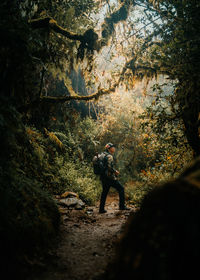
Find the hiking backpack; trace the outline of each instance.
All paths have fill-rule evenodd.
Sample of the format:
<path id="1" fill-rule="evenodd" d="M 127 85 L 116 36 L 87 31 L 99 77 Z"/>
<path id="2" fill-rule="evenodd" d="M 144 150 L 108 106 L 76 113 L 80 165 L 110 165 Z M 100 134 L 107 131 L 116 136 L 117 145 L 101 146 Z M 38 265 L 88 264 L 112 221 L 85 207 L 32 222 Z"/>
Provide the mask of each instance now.
<path id="1" fill-rule="evenodd" d="M 100 154 L 96 154 L 93 158 L 93 166 L 94 174 L 99 175 L 103 175 L 105 173 L 107 166 L 107 154 L 104 152 Z"/>

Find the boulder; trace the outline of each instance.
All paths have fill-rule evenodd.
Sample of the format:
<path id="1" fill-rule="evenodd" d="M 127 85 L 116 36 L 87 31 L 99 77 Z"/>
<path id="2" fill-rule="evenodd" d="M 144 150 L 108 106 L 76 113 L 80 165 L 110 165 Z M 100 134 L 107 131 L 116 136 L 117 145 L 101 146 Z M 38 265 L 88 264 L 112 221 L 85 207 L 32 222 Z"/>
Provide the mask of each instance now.
<path id="1" fill-rule="evenodd" d="M 125 230 L 118 247 L 117 253 L 113 262 L 109 267 L 102 280 L 119 280 L 123 279 L 146 280 L 166 280 L 189 279 L 195 279 L 199 273 L 200 247 L 200 157 L 178 178 L 157 186 L 144 197 L 140 209 L 130 217 Z"/>
<path id="2" fill-rule="evenodd" d="M 73 197 L 77 197 L 78 199 L 78 194 L 77 194 L 74 192 L 67 191 L 63 193 L 63 195 L 62 193 L 60 197 L 62 198 Z"/>
<path id="3" fill-rule="evenodd" d="M 75 208 L 76 210 L 80 210 L 84 208 L 85 207 L 85 203 L 80 199 L 76 197 L 66 197 L 68 198 L 63 198 L 58 200 L 58 204 L 68 208 Z"/>

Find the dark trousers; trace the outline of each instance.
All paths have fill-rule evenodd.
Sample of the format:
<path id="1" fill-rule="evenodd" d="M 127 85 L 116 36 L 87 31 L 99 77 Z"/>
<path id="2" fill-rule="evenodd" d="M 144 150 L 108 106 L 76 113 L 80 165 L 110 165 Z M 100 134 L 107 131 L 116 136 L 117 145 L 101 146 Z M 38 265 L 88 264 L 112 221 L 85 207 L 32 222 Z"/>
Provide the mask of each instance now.
<path id="1" fill-rule="evenodd" d="M 119 208 L 122 209 L 125 207 L 125 201 L 124 188 L 118 180 L 114 180 L 107 177 L 101 177 L 102 187 L 103 188 L 101 196 L 100 205 L 99 210 L 104 210 L 105 202 L 106 202 L 106 198 L 108 194 L 110 187 L 111 187 L 115 188 L 118 192 L 119 196 Z"/>

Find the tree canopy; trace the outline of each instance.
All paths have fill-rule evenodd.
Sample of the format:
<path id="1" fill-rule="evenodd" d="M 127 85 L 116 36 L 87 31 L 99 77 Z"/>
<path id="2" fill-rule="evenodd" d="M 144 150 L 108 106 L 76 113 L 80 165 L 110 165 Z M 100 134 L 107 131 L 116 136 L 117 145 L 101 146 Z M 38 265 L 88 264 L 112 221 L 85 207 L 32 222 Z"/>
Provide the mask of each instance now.
<path id="1" fill-rule="evenodd" d="M 1 36 L 2 40 L 1 53 L 1 81 L 2 85 L 1 90 L 4 96 L 11 96 L 21 112 L 32 111 L 34 107 L 41 103 L 65 102 L 71 100 L 90 100 L 115 91 L 116 87 L 123 83 L 127 84 L 129 88 L 134 86 L 134 81 L 138 79 L 154 77 L 160 74 L 164 74 L 171 80 L 175 81 L 173 102 L 178 104 L 175 117 L 183 119 L 187 138 L 196 155 L 200 154 L 200 145 L 198 132 L 199 126 L 199 54 L 198 50 L 199 40 L 199 3 L 195 0 L 190 1 L 162 0 L 154 1 L 140 0 L 134 1 L 130 0 L 120 1 L 95 1 L 91 0 L 79 1 L 66 1 L 24 1 L 19 5 L 17 0 L 9 4 L 5 1 L 1 1 Z M 113 49 L 113 55 L 110 51 L 110 64 L 115 59 L 115 66 L 117 70 L 111 78 L 105 75 L 103 82 L 99 82 L 97 77 L 98 67 L 97 58 L 102 56 L 105 48 Z M 90 94 L 86 96 L 81 96 L 72 89 L 69 73 L 80 66 Z M 66 89 L 66 94 L 59 96 L 49 96 L 48 91 L 44 91 L 45 85 L 45 79 L 49 74 L 64 81 Z M 116 65 L 116 56 L 121 57 Z M 8 16 L 11 8 L 12 17 Z"/>

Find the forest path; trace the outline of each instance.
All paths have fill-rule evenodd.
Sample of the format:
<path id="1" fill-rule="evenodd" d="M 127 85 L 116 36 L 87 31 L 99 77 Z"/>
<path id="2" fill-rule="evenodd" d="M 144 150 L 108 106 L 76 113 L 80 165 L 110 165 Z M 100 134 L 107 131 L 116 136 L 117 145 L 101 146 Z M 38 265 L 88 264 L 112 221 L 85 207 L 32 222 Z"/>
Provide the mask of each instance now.
<path id="1" fill-rule="evenodd" d="M 56 257 L 52 263 L 46 266 L 45 271 L 36 277 L 30 279 L 32 280 L 68 280 L 66 279 L 75 280 L 91 280 L 97 279 L 104 272 L 107 265 L 112 259 L 114 255 L 117 242 L 118 242 L 124 230 L 125 224 L 129 216 L 136 209 L 132 208 L 128 211 L 122 211 L 118 210 L 118 198 L 116 194 L 112 194 L 107 197 L 106 205 L 107 213 L 103 214 L 98 214 L 98 205 L 93 207 L 88 207 L 85 211 L 81 210 L 67 210 L 63 211 L 63 222 L 61 232 L 61 241 L 56 251 Z"/>

